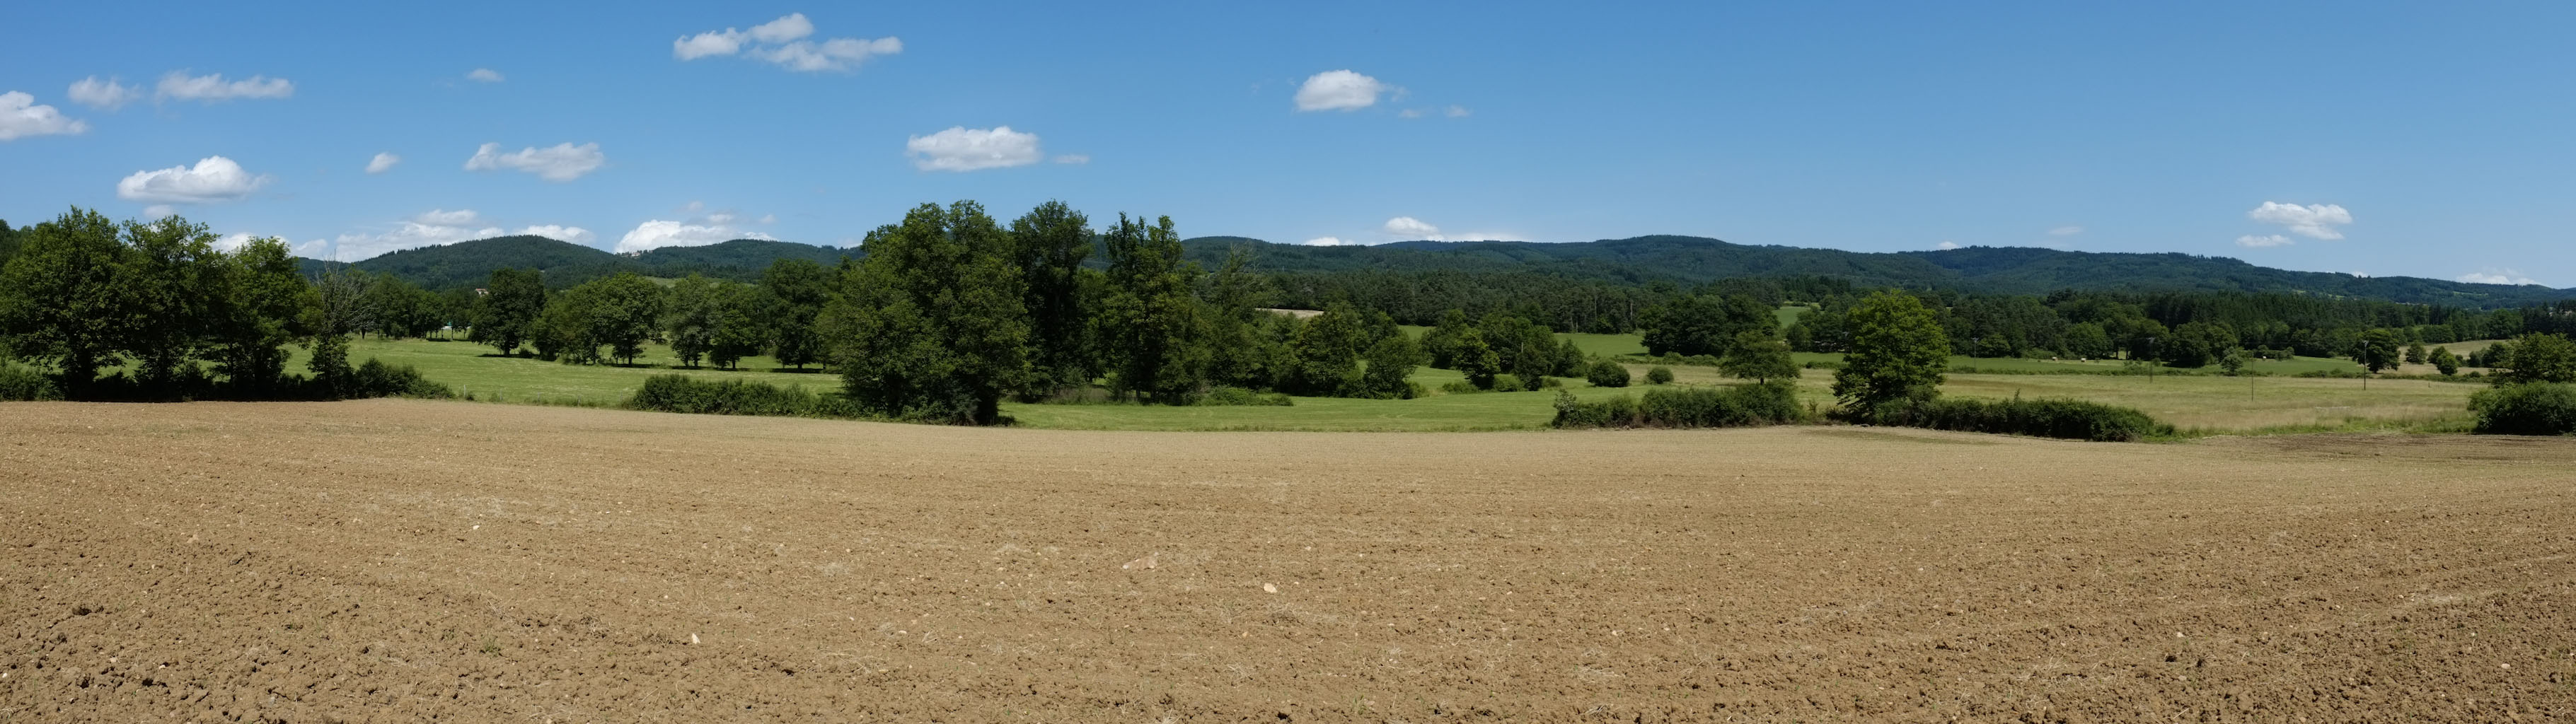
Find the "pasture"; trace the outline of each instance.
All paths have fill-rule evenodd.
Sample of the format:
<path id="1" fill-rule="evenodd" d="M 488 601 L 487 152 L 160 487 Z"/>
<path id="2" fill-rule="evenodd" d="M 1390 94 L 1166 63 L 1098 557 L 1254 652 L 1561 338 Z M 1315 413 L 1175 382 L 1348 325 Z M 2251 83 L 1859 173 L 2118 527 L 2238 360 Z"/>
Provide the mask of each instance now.
<path id="1" fill-rule="evenodd" d="M 0 539 L 9 542 L 0 627 L 0 719 L 15 721 L 1688 721 L 2180 721 L 2185 720 L 2544 721 L 2576 718 L 2576 518 L 2576 444 L 2560 439 L 2382 435 L 2283 436 L 2132 445 L 1845 427 L 1566 433 L 1227 434 L 984 429 L 372 399 L 350 403 L 0 404 Z"/>

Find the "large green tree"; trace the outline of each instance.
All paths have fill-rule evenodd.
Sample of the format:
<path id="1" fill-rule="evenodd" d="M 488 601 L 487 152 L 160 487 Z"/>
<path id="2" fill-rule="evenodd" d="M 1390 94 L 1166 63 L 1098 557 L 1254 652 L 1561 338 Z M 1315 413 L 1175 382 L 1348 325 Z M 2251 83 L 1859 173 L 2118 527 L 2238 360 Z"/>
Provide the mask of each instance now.
<path id="1" fill-rule="evenodd" d="M 833 296 L 838 273 L 812 261 L 792 258 L 776 260 L 762 274 L 760 284 L 761 296 L 754 298 L 770 335 L 768 349 L 779 363 L 802 369 L 807 365 L 823 361 L 827 351 L 827 344 L 818 334 L 817 319 Z"/>
<path id="2" fill-rule="evenodd" d="M 492 345 L 503 355 L 511 354 L 536 337 L 539 319 L 546 309 L 549 297 L 539 270 L 503 267 L 492 271 L 483 294 L 476 303 L 471 320 L 471 339 Z"/>
<path id="3" fill-rule="evenodd" d="M 695 273 L 676 281 L 668 290 L 664 326 L 673 353 L 685 366 L 695 367 L 712 352 L 719 334 L 722 315 L 720 293 L 717 284 Z"/>
<path id="4" fill-rule="evenodd" d="M 202 350 L 208 340 L 207 331 L 217 324 L 222 293 L 218 254 L 212 246 L 217 237 L 207 227 L 173 215 L 149 222 L 125 222 L 126 252 L 118 279 L 131 303 L 123 309 L 128 317 L 120 326 L 130 330 L 126 345 L 134 357 L 138 380 L 148 389 L 171 392 L 181 373 Z"/>
<path id="5" fill-rule="evenodd" d="M 2546 333 L 2530 333 L 2515 340 L 2504 364 L 2506 368 L 2497 376 L 2505 383 L 2553 382 L 2563 383 L 2576 382 L 2576 343 L 2561 335 Z"/>
<path id="6" fill-rule="evenodd" d="M 1836 372 L 1832 391 L 1847 406 L 1866 412 L 1884 403 L 1910 399 L 1929 399 L 1937 395 L 1950 350 L 1947 337 L 1934 312 L 1914 296 L 1892 290 L 1871 294 L 1851 310 L 1849 320 L 1852 336 L 1844 367 Z"/>
<path id="7" fill-rule="evenodd" d="M 843 277 L 840 296 L 826 307 L 818 324 L 829 344 L 831 364 L 842 374 L 845 396 L 865 411 L 882 416 L 970 424 L 989 424 L 999 420 L 999 402 L 1007 392 L 1023 389 L 1030 372 L 1030 330 L 1019 271 L 1009 260 L 1010 240 L 974 201 L 959 201 L 944 209 L 927 203 L 907 213 L 902 223 L 873 230 L 861 244 L 865 257 Z"/>
<path id="8" fill-rule="evenodd" d="M 1204 385 L 1206 350 L 1200 339 L 1199 303 L 1192 288 L 1197 267 L 1186 259 L 1172 220 L 1167 215 L 1150 225 L 1122 214 L 1103 239 L 1107 258 L 1106 297 L 1100 304 L 1099 324 L 1113 392 L 1165 403 L 1184 403 Z"/>
<path id="9" fill-rule="evenodd" d="M 1276 293 L 1267 277 L 1250 270 L 1251 252 L 1241 246 L 1230 251 L 1216 271 L 1204 280 L 1202 318 L 1208 329 L 1204 336 L 1208 352 L 1207 377 L 1213 383 L 1246 388 L 1264 387 L 1272 384 L 1286 354 L 1281 329 L 1289 320 L 1266 310 Z"/>
<path id="10" fill-rule="evenodd" d="M 268 396 L 282 387 L 287 354 L 283 346 L 311 334 L 304 311 L 317 302 L 311 286 L 301 274 L 299 264 L 284 242 L 273 237 L 253 239 L 225 256 L 222 272 L 225 290 L 213 334 L 217 367 L 235 389 L 254 397 Z"/>
<path id="11" fill-rule="evenodd" d="M 1090 298 L 1084 276 L 1095 273 L 1082 267 L 1094 248 L 1094 235 L 1084 215 L 1062 202 L 1049 200 L 1011 222 L 1011 259 L 1025 282 L 1023 303 L 1029 312 L 1033 370 L 1022 396 L 1033 399 L 1067 389 L 1087 386 L 1097 370 L 1091 339 L 1094 327 L 1091 308 L 1098 302 Z"/>
<path id="12" fill-rule="evenodd" d="M 1720 360 L 1719 369 L 1727 375 L 1763 383 L 1778 381 L 1793 381 L 1799 377 L 1799 370 L 1786 343 L 1757 331 L 1740 332 L 1732 348 Z"/>
<path id="13" fill-rule="evenodd" d="M 76 207 L 55 219 L 27 228 L 19 250 L 0 271 L 0 337 L 19 358 L 55 366 L 62 372 L 64 392 L 76 400 L 85 395 L 102 367 L 119 363 L 134 316 L 130 294 L 119 278 L 127 249 L 120 243 L 118 226 L 96 211 Z"/>
<path id="14" fill-rule="evenodd" d="M 2373 374 L 2399 366 L 2401 353 L 2395 334 L 2385 329 L 2373 329 L 2361 334 L 2353 352 L 2353 359 L 2364 367 L 2367 373 Z"/>

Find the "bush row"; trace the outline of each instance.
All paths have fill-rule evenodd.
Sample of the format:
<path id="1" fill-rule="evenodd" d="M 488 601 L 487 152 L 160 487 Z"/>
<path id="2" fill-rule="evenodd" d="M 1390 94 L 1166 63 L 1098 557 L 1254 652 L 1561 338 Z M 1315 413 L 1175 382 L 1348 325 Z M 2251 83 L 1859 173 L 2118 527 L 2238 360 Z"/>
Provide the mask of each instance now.
<path id="1" fill-rule="evenodd" d="M 1219 386 L 1212 389 L 1194 400 L 1193 404 L 1201 406 L 1292 406 L 1293 402 L 1289 396 L 1283 393 L 1262 393 L 1242 387 Z"/>
<path id="2" fill-rule="evenodd" d="M 457 396 L 448 386 L 428 380 L 411 365 L 388 365 L 371 357 L 336 385 L 325 380 L 289 375 L 273 385 L 252 389 L 211 378 L 197 365 L 182 366 L 176 379 L 160 384 L 145 384 L 122 372 L 91 382 L 83 400 L 143 402 L 205 400 L 266 401 L 356 399 L 386 397 L 449 399 Z M 61 388 L 52 375 L 14 363 L 0 363 L 0 401 L 64 400 Z"/>
<path id="3" fill-rule="evenodd" d="M 622 405 L 629 409 L 700 414 L 788 416 L 838 418 L 859 417 L 857 408 L 836 395 L 818 395 L 799 388 L 785 388 L 758 382 L 738 380 L 703 380 L 685 375 L 665 374 L 648 377 L 636 393 Z"/>
<path id="4" fill-rule="evenodd" d="M 2171 425 L 2159 422 L 2137 409 L 2069 399 L 1993 400 L 1946 398 L 1930 400 L 1892 402 L 1866 412 L 1859 421 L 1882 425 L 2112 442 L 2132 442 L 2151 436 L 2168 436 L 2175 432 Z"/>
<path id="5" fill-rule="evenodd" d="M 0 362 L 0 401 L 41 401 L 62 399 L 62 395 L 50 377 L 37 370 L 8 362 Z"/>
<path id="6" fill-rule="evenodd" d="M 2472 432 L 2483 434 L 2562 435 L 2576 433 L 2576 385 L 2561 383 L 2529 383 L 2477 391 L 2470 397 L 2469 408 L 2477 418 Z"/>
<path id="7" fill-rule="evenodd" d="M 1639 427 L 1689 428 L 1757 426 L 1798 422 L 1807 418 L 1796 402 L 1793 387 L 1777 383 L 1739 385 L 1720 388 L 1697 387 L 1648 389 L 1640 398 L 1623 395 L 1595 402 L 1579 402 L 1570 393 L 1560 392 L 1556 399 L 1556 428 Z"/>

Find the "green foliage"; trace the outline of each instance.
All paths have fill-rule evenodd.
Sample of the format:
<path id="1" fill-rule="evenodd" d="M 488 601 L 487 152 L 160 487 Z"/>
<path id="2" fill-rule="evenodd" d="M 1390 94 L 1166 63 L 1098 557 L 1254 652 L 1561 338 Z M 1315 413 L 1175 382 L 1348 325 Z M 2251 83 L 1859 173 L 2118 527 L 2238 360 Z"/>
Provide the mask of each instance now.
<path id="1" fill-rule="evenodd" d="M 760 293 L 747 295 L 739 303 L 753 315 L 759 330 L 767 333 L 765 348 L 781 363 L 801 369 L 807 365 L 823 361 L 828 349 L 818 329 L 818 318 L 831 300 L 836 282 L 834 273 L 810 259 L 778 259 L 760 276 Z"/>
<path id="2" fill-rule="evenodd" d="M 1832 392 L 1849 407 L 1872 409 L 1895 400 L 1932 398 L 1937 392 L 1949 353 L 1948 339 L 1931 311 L 1916 298 L 1899 292 L 1883 291 L 1871 295 L 1850 311 L 1853 338 L 1842 369 L 1836 371 Z"/>
<path id="3" fill-rule="evenodd" d="M 695 367 L 713 351 L 723 317 L 717 284 L 700 275 L 692 274 L 673 284 L 667 291 L 664 326 L 672 350 L 686 366 Z"/>
<path id="4" fill-rule="evenodd" d="M 2460 358 L 2446 347 L 2434 347 L 2427 356 L 2430 363 L 2434 365 L 2439 373 L 2446 377 L 2456 375 L 2461 367 Z"/>
<path id="5" fill-rule="evenodd" d="M 2174 429 L 2133 408 L 2067 399 L 1993 400 L 1949 398 L 1892 400 L 1867 410 L 1864 421 L 1884 425 L 2108 442 L 2132 442 L 2152 436 L 2172 435 Z"/>
<path id="6" fill-rule="evenodd" d="M 704 380 L 685 375 L 664 374 L 647 377 L 635 393 L 621 404 L 628 409 L 697 414 L 781 416 L 846 418 L 858 416 L 859 409 L 840 399 L 818 395 L 804 390 L 742 380 Z"/>
<path id="7" fill-rule="evenodd" d="M 867 415 L 966 424 L 999 423 L 999 401 L 1007 392 L 1025 389 L 1030 371 L 1031 344 L 1022 280 L 1008 258 L 1009 241 L 995 222 L 970 200 L 944 208 L 927 203 L 909 212 L 902 223 L 872 231 L 863 243 L 864 260 L 844 274 L 839 295 L 817 319 L 834 367 L 842 373 L 845 396 Z"/>
<path id="8" fill-rule="evenodd" d="M 500 353 L 505 355 L 517 352 L 521 346 L 539 337 L 539 320 L 547 308 L 547 293 L 542 276 L 538 270 L 505 267 L 491 271 L 483 296 L 477 299 L 472 315 L 471 340 L 492 345 Z"/>
<path id="9" fill-rule="evenodd" d="M 2231 349 L 2217 361 L 2225 376 L 2237 376 L 2243 373 L 2249 360 L 2243 349 Z"/>
<path id="10" fill-rule="evenodd" d="M 2551 382 L 2536 382 L 2510 385 L 2482 390 L 2472 395 L 2468 405 L 2476 420 L 2473 431 L 2480 434 L 2556 435 L 2576 434 L 2576 385 Z"/>
<path id="11" fill-rule="evenodd" d="M 410 365 L 388 365 L 371 357 L 353 371 L 347 397 L 403 397 L 423 399 L 449 399 L 455 396 L 452 390 L 445 385 L 426 380 L 416 368 Z"/>
<path id="12" fill-rule="evenodd" d="M 2221 323 L 2195 321 L 2176 327 L 2160 349 L 2164 359 L 2170 366 L 2189 369 L 2204 367 L 2217 361 L 2238 346 L 2238 337 L 2232 329 Z"/>
<path id="13" fill-rule="evenodd" d="M 539 350 L 569 364 L 591 364 L 613 359 L 622 364 L 631 364 L 645 342 L 657 331 L 661 320 L 662 290 L 650 281 L 627 272 L 584 283 L 553 297 L 540 320 Z M 607 357 L 601 356 L 600 348 L 608 347 Z"/>
<path id="14" fill-rule="evenodd" d="M 1101 302 L 1098 323 L 1107 355 L 1112 393 L 1168 404 L 1183 404 L 1205 384 L 1206 350 L 1198 335 L 1204 330 L 1191 280 L 1197 275 L 1196 265 L 1186 261 L 1172 221 L 1167 215 L 1151 225 L 1123 214 L 1103 238 L 1109 265 L 1106 275 L 1106 298 Z"/>
<path id="15" fill-rule="evenodd" d="M 1612 388 L 1627 387 L 1631 381 L 1631 376 L 1625 366 L 1606 359 L 1592 361 L 1584 371 L 1586 380 L 1596 387 L 1607 387 Z"/>
<path id="16" fill-rule="evenodd" d="M 1324 313 L 1308 318 L 1298 325 L 1289 347 L 1288 368 L 1277 386 L 1288 394 L 1327 397 L 1367 397 L 1360 359 L 1370 341 L 1369 331 L 1357 310 L 1344 303 L 1329 304 Z"/>
<path id="17" fill-rule="evenodd" d="M 1672 383 L 1674 379 L 1674 373 L 1669 367 L 1657 365 L 1659 366 L 1650 367 L 1646 374 L 1646 381 L 1651 385 L 1664 385 Z"/>
<path id="18" fill-rule="evenodd" d="M 1341 396 L 1392 399 L 1410 399 L 1424 396 L 1424 389 L 1409 380 L 1415 369 L 1427 362 L 1427 356 L 1416 342 L 1400 332 L 1384 334 L 1362 354 L 1364 369 L 1357 389 Z"/>
<path id="19" fill-rule="evenodd" d="M 1647 309 L 1640 318 L 1643 341 L 1650 354 L 1659 355 L 1671 352 L 1686 355 L 1705 355 L 1722 356 L 1731 351 L 1744 333 L 1753 332 L 1765 339 L 1773 338 L 1778 330 L 1778 319 L 1772 307 L 1745 295 L 1690 295 Z"/>
<path id="20" fill-rule="evenodd" d="M 2409 364 L 2423 364 L 2429 361 L 2426 346 L 2420 342 L 2409 343 L 2404 352 L 2404 361 Z"/>
<path id="21" fill-rule="evenodd" d="M 2068 325 L 2063 336 L 2063 354 L 2080 359 L 2098 359 L 2110 357 L 2115 352 L 2111 339 L 2100 324 L 2092 322 L 2083 322 Z"/>
<path id="22" fill-rule="evenodd" d="M 2386 329 L 2373 329 L 2361 334 L 2353 355 L 2354 361 L 2362 365 L 2368 372 L 2373 374 L 2397 366 L 2400 358 L 2394 335 Z"/>
<path id="23" fill-rule="evenodd" d="M 2531 383 L 2535 382 L 2562 383 L 2576 382 L 2576 343 L 2561 335 L 2548 333 L 2532 333 L 2514 340 L 2508 355 L 2500 366 L 2508 368 L 2496 375 L 2501 384 Z"/>
<path id="24" fill-rule="evenodd" d="M 38 370 L 9 361 L 0 361 L 0 401 L 46 401 L 63 399 L 61 392 L 51 379 Z"/>
<path id="25" fill-rule="evenodd" d="M 1011 223 L 1012 260 L 1026 283 L 1023 302 L 1029 314 L 1032 339 L 1032 373 L 1021 396 L 1028 399 L 1088 385 L 1098 368 L 1094 356 L 1092 308 L 1098 301 L 1087 293 L 1083 264 L 1094 248 L 1093 234 L 1084 215 L 1060 201 L 1049 200 Z M 1151 250 L 1158 254 L 1168 251 L 1173 263 L 1164 272 L 1180 272 L 1178 238 L 1172 238 L 1167 249 L 1159 245 Z M 1170 236 L 1167 218 L 1161 233 Z M 1112 268 L 1117 270 L 1119 260 L 1113 255 Z"/>
<path id="26" fill-rule="evenodd" d="M 313 382 L 330 397 L 341 398 L 358 396 L 355 369 L 348 361 L 348 338 L 345 334 L 327 333 L 316 335 L 309 344 L 311 353 L 307 361 L 307 370 L 312 373 Z"/>
<path id="27" fill-rule="evenodd" d="M 1730 348 L 1719 360 L 1718 367 L 1725 375 L 1762 382 L 1797 379 L 1800 375 L 1787 344 L 1756 330 L 1747 330 L 1739 333 Z"/>
<path id="28" fill-rule="evenodd" d="M 1267 278 L 1250 270 L 1251 257 L 1248 252 L 1228 253 L 1215 273 L 1208 275 L 1200 295 L 1203 301 L 1202 319 L 1206 323 L 1207 377 L 1214 384 L 1247 388 L 1269 386 L 1283 373 L 1287 355 L 1286 338 L 1293 320 L 1264 310 L 1277 294 Z M 1087 277 L 1099 285 L 1100 274 Z"/>
<path id="29" fill-rule="evenodd" d="M 1786 384 L 1761 383 L 1715 388 L 1691 387 L 1649 389 L 1639 398 L 1622 395 L 1595 402 L 1581 402 L 1568 392 L 1557 393 L 1554 426 L 1562 428 L 1618 427 L 1655 427 L 1678 428 L 1734 427 L 1784 424 L 1802 421 L 1805 415 L 1796 402 L 1794 389 Z"/>

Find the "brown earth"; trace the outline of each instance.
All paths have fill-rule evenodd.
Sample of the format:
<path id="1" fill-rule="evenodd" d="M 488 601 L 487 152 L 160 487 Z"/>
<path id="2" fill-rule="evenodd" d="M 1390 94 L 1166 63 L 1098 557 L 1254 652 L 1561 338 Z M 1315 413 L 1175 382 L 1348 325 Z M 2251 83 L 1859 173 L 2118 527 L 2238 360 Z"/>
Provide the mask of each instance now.
<path id="1" fill-rule="evenodd" d="M 2564 721 L 2576 717 L 2575 440 L 2322 435 L 2113 446 L 1860 428 L 1464 434 L 1103 433 L 969 429 L 376 400 L 333 404 L 0 404 L 0 721 L 1603 721 Z"/>

